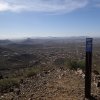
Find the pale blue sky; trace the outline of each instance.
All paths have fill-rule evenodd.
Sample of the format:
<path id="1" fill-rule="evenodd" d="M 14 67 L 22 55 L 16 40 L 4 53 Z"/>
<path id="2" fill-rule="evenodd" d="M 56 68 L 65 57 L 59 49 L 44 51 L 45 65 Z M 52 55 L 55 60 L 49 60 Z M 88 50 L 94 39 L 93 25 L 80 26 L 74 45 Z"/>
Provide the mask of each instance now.
<path id="1" fill-rule="evenodd" d="M 0 38 L 13 38 L 32 37 L 38 37 L 56 36 L 67 36 L 87 36 L 85 35 L 94 36 L 100 36 L 100 0 L 0 0 Z"/>

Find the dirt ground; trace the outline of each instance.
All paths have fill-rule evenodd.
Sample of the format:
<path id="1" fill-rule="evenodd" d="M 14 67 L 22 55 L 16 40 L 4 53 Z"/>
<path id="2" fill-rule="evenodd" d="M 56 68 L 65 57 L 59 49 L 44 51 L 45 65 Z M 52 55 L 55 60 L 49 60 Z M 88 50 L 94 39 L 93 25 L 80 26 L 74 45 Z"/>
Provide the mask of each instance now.
<path id="1" fill-rule="evenodd" d="M 66 70 L 54 69 L 56 70 L 47 71 L 49 72 L 37 74 L 37 76 L 32 76 L 34 77 L 24 79 L 24 81 L 21 85 L 20 83 L 20 93 L 18 96 L 16 93 L 12 92 L 5 94 L 3 94 L 0 98 L 1 98 L 0 100 L 84 100 L 84 79 L 80 76 L 75 74 L 75 72 L 71 70 Z M 92 94 L 96 97 L 100 96 L 99 91 L 99 89 L 95 89 L 97 88 L 93 85 L 92 86 Z M 96 100 L 100 100 L 100 98 L 98 99 Z"/>

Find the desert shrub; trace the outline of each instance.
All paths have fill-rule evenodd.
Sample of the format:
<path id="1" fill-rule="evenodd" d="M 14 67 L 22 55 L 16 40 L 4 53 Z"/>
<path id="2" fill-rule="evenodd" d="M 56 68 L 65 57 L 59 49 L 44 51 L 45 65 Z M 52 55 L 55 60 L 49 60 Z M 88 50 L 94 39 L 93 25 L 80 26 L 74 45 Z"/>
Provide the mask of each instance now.
<path id="1" fill-rule="evenodd" d="M 33 68 L 26 70 L 24 74 L 25 77 L 30 77 L 34 76 L 38 73 L 39 73 L 41 69 L 39 68 Z"/>
<path id="2" fill-rule="evenodd" d="M 84 70 L 85 68 L 85 61 L 81 60 L 80 61 L 76 60 L 69 60 L 68 63 L 69 68 L 72 69 L 77 70 L 77 68 L 80 68 Z"/>
<path id="3" fill-rule="evenodd" d="M 77 70 L 77 68 L 81 68 L 83 71 L 85 68 L 85 61 L 83 60 L 70 59 L 64 58 L 57 58 L 54 62 L 55 65 L 60 66 L 64 66 L 65 68 L 65 65 L 67 69 L 68 68 L 72 69 Z"/>
<path id="4" fill-rule="evenodd" d="M 64 65 L 65 65 L 66 61 L 66 59 L 64 58 L 57 58 L 54 62 L 54 64 L 59 66 Z"/>
<path id="5" fill-rule="evenodd" d="M 77 61 L 73 60 L 69 60 L 68 63 L 69 68 L 72 69 L 77 69 L 78 65 L 77 67 Z"/>
<path id="6" fill-rule="evenodd" d="M 84 70 L 85 70 L 85 61 L 83 60 L 79 61 L 77 63 L 78 68 L 80 68 Z"/>
<path id="7" fill-rule="evenodd" d="M 9 79 L 4 79 L 0 80 L 0 92 L 2 93 L 7 92 L 11 92 L 9 91 L 15 87 L 19 87 L 19 79 L 13 78 L 7 78 Z"/>

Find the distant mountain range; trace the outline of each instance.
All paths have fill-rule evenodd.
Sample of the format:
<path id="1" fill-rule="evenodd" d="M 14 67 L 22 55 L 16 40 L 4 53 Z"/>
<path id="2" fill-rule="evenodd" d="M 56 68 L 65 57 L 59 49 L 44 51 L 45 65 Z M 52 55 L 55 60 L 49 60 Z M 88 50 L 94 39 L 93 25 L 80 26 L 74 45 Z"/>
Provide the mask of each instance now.
<path id="1" fill-rule="evenodd" d="M 22 44 L 29 45 L 36 44 L 34 45 L 39 44 L 43 44 L 47 45 L 45 44 L 59 43 L 63 43 L 74 42 L 72 41 L 77 42 L 85 42 L 86 37 L 85 36 L 82 36 L 78 37 L 46 37 L 32 38 L 28 38 L 20 40 L 7 40 L 9 39 L 4 40 L 0 40 L 0 45 L 7 45 L 11 44 L 9 45 L 14 44 Z M 94 40 L 100 42 L 100 39 L 99 38 L 95 38 Z"/>
<path id="2" fill-rule="evenodd" d="M 12 41 L 7 39 L 5 40 L 0 40 L 0 45 L 7 45 L 12 43 Z"/>

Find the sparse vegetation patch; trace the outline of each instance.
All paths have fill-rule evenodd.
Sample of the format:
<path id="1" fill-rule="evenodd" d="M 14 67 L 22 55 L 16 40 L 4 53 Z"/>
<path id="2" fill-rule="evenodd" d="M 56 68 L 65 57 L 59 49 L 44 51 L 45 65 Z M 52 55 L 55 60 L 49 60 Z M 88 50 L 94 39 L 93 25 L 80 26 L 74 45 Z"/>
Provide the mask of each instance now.
<path id="1" fill-rule="evenodd" d="M 9 79 L 4 79 L 0 80 L 0 92 L 2 93 L 9 92 L 15 87 L 19 87 L 19 79 L 15 78 L 7 78 Z"/>

